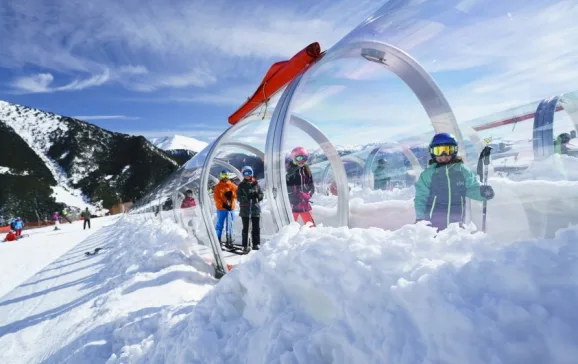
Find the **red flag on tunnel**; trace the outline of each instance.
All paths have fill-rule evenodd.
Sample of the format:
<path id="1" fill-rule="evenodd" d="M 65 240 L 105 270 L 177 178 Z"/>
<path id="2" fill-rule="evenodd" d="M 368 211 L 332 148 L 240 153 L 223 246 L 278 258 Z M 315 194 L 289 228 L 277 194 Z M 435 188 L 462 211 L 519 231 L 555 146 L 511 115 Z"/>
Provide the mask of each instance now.
<path id="1" fill-rule="evenodd" d="M 293 56 L 290 60 L 278 62 L 272 65 L 266 74 L 261 83 L 253 95 L 236 111 L 228 118 L 229 123 L 233 125 L 244 118 L 261 105 L 266 102 L 282 88 L 290 82 L 297 76 L 307 69 L 323 56 L 319 43 L 314 42 Z"/>

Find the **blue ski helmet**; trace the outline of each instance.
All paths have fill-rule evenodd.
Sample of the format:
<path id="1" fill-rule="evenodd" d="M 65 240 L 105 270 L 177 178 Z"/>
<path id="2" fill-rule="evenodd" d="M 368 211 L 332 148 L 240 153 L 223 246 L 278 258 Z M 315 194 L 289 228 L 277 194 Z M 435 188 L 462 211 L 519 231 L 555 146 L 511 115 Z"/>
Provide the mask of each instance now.
<path id="1" fill-rule="evenodd" d="M 435 134 L 430 143 L 430 148 L 434 146 L 441 145 L 449 145 L 458 146 L 457 140 L 456 139 L 452 134 L 446 133 L 437 133 L 439 134 Z"/>
<path id="2" fill-rule="evenodd" d="M 458 144 L 456 138 L 452 134 L 446 133 L 437 133 L 432 139 L 429 146 L 430 155 L 433 161 L 437 155 L 443 155 L 440 153 L 446 153 L 454 159 L 458 152 Z M 440 146 L 449 146 L 447 147 L 442 147 Z M 439 151 L 436 149 L 441 149 Z"/>
<path id="3" fill-rule="evenodd" d="M 251 175 L 252 176 L 254 172 L 253 171 L 252 167 L 248 166 L 244 166 L 241 171 L 244 177 L 245 176 Z"/>

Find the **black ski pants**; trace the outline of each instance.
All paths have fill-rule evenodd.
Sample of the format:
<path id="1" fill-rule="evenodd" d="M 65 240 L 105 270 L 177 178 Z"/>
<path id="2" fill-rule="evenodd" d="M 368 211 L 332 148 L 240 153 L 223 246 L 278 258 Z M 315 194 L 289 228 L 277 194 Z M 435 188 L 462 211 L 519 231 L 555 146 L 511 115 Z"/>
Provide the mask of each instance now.
<path id="1" fill-rule="evenodd" d="M 83 229 L 87 229 L 86 228 L 87 223 L 88 225 L 89 230 L 91 228 L 90 219 L 86 219 L 84 220 Z"/>
<path id="2" fill-rule="evenodd" d="M 243 247 L 248 247 L 248 239 L 249 225 L 252 224 L 252 232 L 251 236 L 252 240 L 252 246 L 260 246 L 260 217 L 241 217 L 243 226 L 242 229 L 242 243 Z"/>

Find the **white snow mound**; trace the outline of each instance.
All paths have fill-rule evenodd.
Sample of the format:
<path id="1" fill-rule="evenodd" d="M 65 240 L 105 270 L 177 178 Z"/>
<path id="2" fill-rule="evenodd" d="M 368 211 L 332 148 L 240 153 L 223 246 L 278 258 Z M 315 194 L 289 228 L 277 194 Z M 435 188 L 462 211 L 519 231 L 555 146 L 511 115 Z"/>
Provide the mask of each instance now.
<path id="1" fill-rule="evenodd" d="M 196 307 L 186 319 L 156 337 L 157 341 L 130 347 L 134 354 L 131 362 L 210 363 L 468 363 L 537 363 L 574 363 L 578 353 L 578 228 L 566 229 L 551 240 L 499 243 L 490 240 L 487 236 L 451 228 L 435 236 L 434 230 L 424 225 L 409 225 L 392 232 L 380 229 L 308 228 L 293 224 L 286 228 L 244 264 L 234 268 Z M 110 358 L 108 363 L 129 362 Z"/>

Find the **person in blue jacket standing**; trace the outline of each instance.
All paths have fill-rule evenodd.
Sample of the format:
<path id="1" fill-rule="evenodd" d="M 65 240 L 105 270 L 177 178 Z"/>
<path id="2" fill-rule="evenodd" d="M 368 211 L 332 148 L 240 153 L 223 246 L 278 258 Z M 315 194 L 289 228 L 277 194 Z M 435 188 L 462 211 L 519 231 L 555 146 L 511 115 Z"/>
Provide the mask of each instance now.
<path id="1" fill-rule="evenodd" d="M 464 164 L 462 158 L 458 156 L 458 142 L 450 133 L 439 133 L 434 136 L 429 146 L 431 158 L 429 165 L 420 175 L 415 187 L 415 197 L 414 204 L 417 221 L 426 220 L 430 222 L 432 226 L 442 230 L 452 223 L 464 223 L 465 214 L 466 198 L 482 201 L 489 200 L 494 197 L 494 192 L 491 186 L 483 186 L 478 182 L 477 175 L 468 169 Z"/>
<path id="2" fill-rule="evenodd" d="M 22 221 L 21 217 L 17 217 L 17 218 L 14 224 L 14 229 L 16 233 L 17 238 L 18 237 L 22 235 L 22 230 L 24 226 L 24 222 Z"/>

